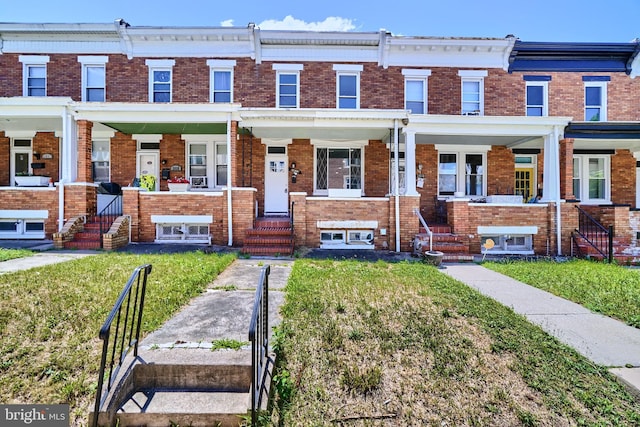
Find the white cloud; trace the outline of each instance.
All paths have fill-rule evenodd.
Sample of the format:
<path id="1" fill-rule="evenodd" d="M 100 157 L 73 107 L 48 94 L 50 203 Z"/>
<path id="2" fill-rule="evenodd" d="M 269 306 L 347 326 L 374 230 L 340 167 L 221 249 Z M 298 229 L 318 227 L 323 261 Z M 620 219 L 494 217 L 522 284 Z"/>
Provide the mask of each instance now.
<path id="1" fill-rule="evenodd" d="M 232 27 L 233 25 L 234 20 L 232 19 L 227 19 L 229 20 L 221 21 L 220 24 L 223 27 Z"/>
<path id="2" fill-rule="evenodd" d="M 297 19 L 290 15 L 281 20 L 268 19 L 258 24 L 258 28 L 266 30 L 296 30 L 319 31 L 350 31 L 355 29 L 356 27 L 351 19 L 336 17 L 327 17 L 324 21 L 318 22 L 307 22 Z"/>

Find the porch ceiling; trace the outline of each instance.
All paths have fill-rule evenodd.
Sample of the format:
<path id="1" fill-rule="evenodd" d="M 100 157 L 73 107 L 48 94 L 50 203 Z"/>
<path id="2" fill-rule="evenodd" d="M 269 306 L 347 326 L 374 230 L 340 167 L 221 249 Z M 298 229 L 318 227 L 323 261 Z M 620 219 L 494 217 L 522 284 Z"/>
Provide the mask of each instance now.
<path id="1" fill-rule="evenodd" d="M 28 118 L 6 117 L 0 117 L 0 130 L 4 131 L 8 134 L 15 132 L 27 131 L 44 132 L 55 132 L 62 133 L 62 121 L 60 117 L 48 117 Z"/>
<path id="2" fill-rule="evenodd" d="M 415 138 L 416 144 L 422 144 L 463 145 L 489 145 L 504 146 L 522 148 L 541 148 L 544 141 L 542 137 L 538 136 L 530 136 L 526 137 L 520 136 L 511 136 L 463 135 L 427 135 L 417 134 Z"/>
<path id="3" fill-rule="evenodd" d="M 126 134 L 226 134 L 227 128 L 226 123 L 104 123 L 106 126 Z"/>

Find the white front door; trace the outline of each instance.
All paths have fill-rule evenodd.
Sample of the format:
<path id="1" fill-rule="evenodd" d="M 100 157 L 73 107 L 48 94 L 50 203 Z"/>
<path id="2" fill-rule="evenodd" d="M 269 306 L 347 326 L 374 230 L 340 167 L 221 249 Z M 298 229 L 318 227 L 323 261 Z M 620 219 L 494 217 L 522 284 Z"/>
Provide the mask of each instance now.
<path id="1" fill-rule="evenodd" d="M 640 167 L 636 167 L 636 209 L 640 208 Z"/>
<path id="2" fill-rule="evenodd" d="M 153 151 L 141 151 L 137 153 L 137 177 L 139 178 L 144 175 L 150 175 L 155 177 L 155 191 L 158 191 L 159 187 L 159 152 Z"/>
<path id="3" fill-rule="evenodd" d="M 267 154 L 265 168 L 265 215 L 288 214 L 288 172 L 287 163 L 288 159 L 286 154 Z"/>

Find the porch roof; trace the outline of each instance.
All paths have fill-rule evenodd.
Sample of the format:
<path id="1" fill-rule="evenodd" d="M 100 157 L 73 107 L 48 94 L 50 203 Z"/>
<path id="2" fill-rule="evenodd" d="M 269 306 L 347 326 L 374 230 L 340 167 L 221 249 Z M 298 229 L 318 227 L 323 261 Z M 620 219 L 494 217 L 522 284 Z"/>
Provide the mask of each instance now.
<path id="1" fill-rule="evenodd" d="M 513 116 L 468 116 L 446 115 L 412 115 L 409 120 L 409 124 L 403 128 L 403 133 L 414 132 L 416 144 L 483 145 L 502 145 L 514 148 L 539 148 L 543 137 L 552 133 L 555 127 L 564 128 L 571 121 L 571 117 L 535 117 Z"/>
<path id="2" fill-rule="evenodd" d="M 11 135 L 28 132 L 35 134 L 35 132 L 62 132 L 62 118 L 66 111 L 66 107 L 72 102 L 72 98 L 64 97 L 2 97 L 0 100 L 0 127 L 7 135 Z"/>
<path id="3" fill-rule="evenodd" d="M 242 119 L 240 126 L 251 130 L 254 136 L 261 138 L 326 139 L 348 140 L 353 139 L 369 139 L 384 140 L 389 136 L 389 129 L 393 129 L 396 119 L 399 127 L 403 126 L 401 120 L 408 117 L 407 110 L 354 110 L 332 109 L 291 109 L 245 108 L 240 111 Z"/>
<path id="4" fill-rule="evenodd" d="M 574 139 L 574 149 L 601 150 L 628 149 L 633 152 L 640 152 L 640 122 L 571 122 L 565 129 L 565 137 Z"/>

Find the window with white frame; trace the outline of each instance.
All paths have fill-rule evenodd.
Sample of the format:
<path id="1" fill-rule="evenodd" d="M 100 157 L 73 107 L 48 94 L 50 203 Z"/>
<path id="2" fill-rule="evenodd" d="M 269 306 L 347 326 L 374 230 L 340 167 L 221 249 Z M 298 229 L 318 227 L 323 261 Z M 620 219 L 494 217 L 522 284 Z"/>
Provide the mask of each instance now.
<path id="1" fill-rule="evenodd" d="M 20 55 L 19 60 L 23 65 L 23 96 L 46 96 L 47 92 L 47 64 L 49 61 L 49 56 L 25 55 Z"/>
<path id="2" fill-rule="evenodd" d="M 228 159 L 226 142 L 217 142 L 205 137 L 201 138 L 184 135 L 183 137 L 187 142 L 187 176 L 193 188 L 210 188 L 221 187 L 227 185 L 227 169 Z"/>
<path id="3" fill-rule="evenodd" d="M 402 72 L 405 78 L 405 109 L 410 110 L 412 114 L 427 114 L 428 92 L 427 86 L 428 78 L 431 74 L 431 70 L 425 70 L 403 69 Z"/>
<path id="4" fill-rule="evenodd" d="M 438 195 L 443 196 L 448 196 L 463 192 L 465 196 L 481 196 L 486 194 L 485 181 L 485 175 L 486 153 L 444 152 L 439 153 L 439 162 L 438 169 L 439 173 L 438 190 Z"/>
<path id="5" fill-rule="evenodd" d="M 585 109 L 585 121 L 607 121 L 607 83 L 610 77 L 602 76 L 585 76 L 583 79 L 585 87 L 584 107 Z"/>
<path id="6" fill-rule="evenodd" d="M 300 79 L 300 72 L 303 68 L 303 65 L 299 64 L 273 64 L 273 68 L 276 72 L 276 108 L 299 108 Z"/>
<path id="7" fill-rule="evenodd" d="M 168 103 L 172 102 L 172 69 L 175 64 L 175 60 L 146 60 L 146 64 L 149 68 L 149 102 L 156 103 Z"/>
<path id="8" fill-rule="evenodd" d="M 484 115 L 484 79 L 489 73 L 485 70 L 459 70 L 458 74 L 461 78 L 461 115 Z"/>
<path id="9" fill-rule="evenodd" d="M 573 190 L 575 197 L 583 203 L 610 203 L 610 155 L 574 154 L 573 161 Z"/>
<path id="10" fill-rule="evenodd" d="M 236 60 L 207 60 L 207 64 L 210 68 L 210 102 L 215 103 L 229 103 L 233 102 L 233 70 L 236 64 Z"/>
<path id="11" fill-rule="evenodd" d="M 82 93 L 81 98 L 83 102 L 102 102 L 106 101 L 106 64 L 108 61 L 108 56 L 79 56 L 78 59 L 82 66 L 82 74 L 81 83 Z"/>
<path id="12" fill-rule="evenodd" d="M 398 187 L 400 194 L 405 194 L 406 190 L 406 174 L 405 167 L 406 163 L 405 158 L 405 151 L 399 151 L 398 155 L 399 159 L 398 170 L 398 177 L 399 183 Z M 395 151 L 390 151 L 390 168 L 389 172 L 390 176 L 390 188 L 389 190 L 390 194 L 394 194 L 395 190 Z"/>
<path id="13" fill-rule="evenodd" d="M 110 182 L 110 142 L 107 138 L 106 140 L 96 140 L 92 141 L 92 180 L 95 182 Z"/>
<path id="14" fill-rule="evenodd" d="M 316 164 L 314 181 L 315 183 L 315 194 L 328 194 L 328 189 L 363 189 L 363 147 L 324 147 L 316 146 L 315 154 L 316 158 L 315 160 Z"/>
<path id="15" fill-rule="evenodd" d="M 185 223 L 160 223 L 156 225 L 156 239 L 159 241 L 193 241 L 208 242 L 210 234 L 209 229 L 209 224 Z"/>
<path id="16" fill-rule="evenodd" d="M 337 88 L 336 103 L 338 109 L 360 109 L 360 74 L 364 66 L 360 65 L 340 64 L 336 64 L 332 67 L 336 73 Z"/>
<path id="17" fill-rule="evenodd" d="M 548 81 L 552 78 L 549 76 L 524 76 L 526 83 L 526 116 L 548 116 Z"/>

